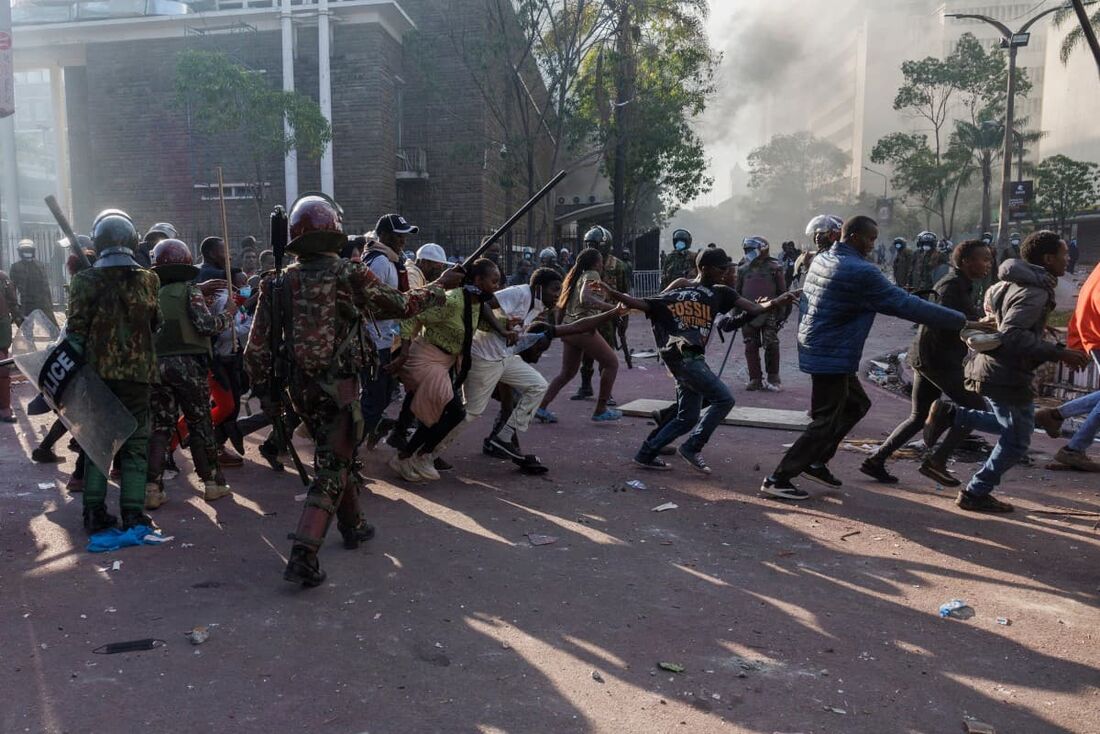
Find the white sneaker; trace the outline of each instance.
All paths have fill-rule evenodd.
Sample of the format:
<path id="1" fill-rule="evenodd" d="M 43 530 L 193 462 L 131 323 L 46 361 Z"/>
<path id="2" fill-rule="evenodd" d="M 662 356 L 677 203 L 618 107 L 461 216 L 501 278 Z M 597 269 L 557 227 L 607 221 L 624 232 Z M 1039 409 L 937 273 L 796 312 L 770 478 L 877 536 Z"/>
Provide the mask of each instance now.
<path id="1" fill-rule="evenodd" d="M 422 482 L 423 478 L 413 467 L 410 459 L 402 460 L 399 455 L 395 453 L 388 463 L 388 466 L 401 478 L 409 482 L 418 483 Z"/>
<path id="2" fill-rule="evenodd" d="M 410 460 L 415 472 L 425 479 L 432 481 L 439 480 L 441 476 L 434 466 L 434 455 L 429 453 L 423 453 L 414 456 Z"/>
<path id="3" fill-rule="evenodd" d="M 772 383 L 768 381 L 764 381 L 762 384 L 762 389 L 763 391 L 775 393 L 782 392 L 783 390 L 782 386 L 779 384 Z"/>

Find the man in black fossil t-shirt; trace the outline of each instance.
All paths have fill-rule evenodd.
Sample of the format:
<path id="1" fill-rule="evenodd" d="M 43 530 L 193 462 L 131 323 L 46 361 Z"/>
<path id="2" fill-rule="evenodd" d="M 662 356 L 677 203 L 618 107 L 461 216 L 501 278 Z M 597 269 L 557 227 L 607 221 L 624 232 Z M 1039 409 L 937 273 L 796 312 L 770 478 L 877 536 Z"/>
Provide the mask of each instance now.
<path id="1" fill-rule="evenodd" d="M 670 467 L 657 456 L 663 447 L 690 431 L 691 435 L 678 450 L 679 455 L 696 470 L 709 474 L 711 470 L 700 453 L 714 431 L 734 406 L 734 397 L 706 363 L 705 352 L 717 316 L 737 308 L 753 314 L 763 313 L 793 300 L 797 295 L 791 292 L 770 301 L 755 303 L 743 298 L 733 289 L 721 284 L 733 262 L 722 249 L 708 248 L 699 254 L 696 261 L 698 277 L 690 281 L 680 279 L 656 297 L 637 299 L 602 286 L 611 298 L 646 313 L 652 324 L 657 346 L 668 369 L 677 382 L 677 416 L 642 444 L 634 459 L 635 463 L 645 468 L 664 470 Z M 703 401 L 709 404 L 702 412 Z"/>

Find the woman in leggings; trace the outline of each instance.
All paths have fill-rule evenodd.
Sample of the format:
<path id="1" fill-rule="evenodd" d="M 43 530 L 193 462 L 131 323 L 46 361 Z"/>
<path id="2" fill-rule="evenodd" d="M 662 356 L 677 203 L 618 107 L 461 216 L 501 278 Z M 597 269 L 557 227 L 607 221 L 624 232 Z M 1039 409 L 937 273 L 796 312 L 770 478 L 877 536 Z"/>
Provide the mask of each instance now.
<path id="1" fill-rule="evenodd" d="M 919 469 L 920 473 L 946 486 L 959 486 L 960 482 L 947 469 L 947 461 L 953 451 L 967 434 L 967 430 L 952 428 L 943 442 L 933 451 L 932 446 L 944 427 L 937 425 L 935 404 L 944 396 L 962 407 L 985 411 L 988 407 L 980 396 L 966 389 L 963 374 L 963 365 L 968 349 L 957 332 L 932 329 L 922 325 L 909 353 L 914 375 L 911 397 L 911 415 L 897 427 L 876 452 L 863 463 L 860 471 L 880 482 L 890 484 L 899 480 L 885 469 L 885 461 L 929 424 L 929 429 L 925 431 L 928 453 Z M 967 240 L 952 251 L 952 269 L 934 285 L 935 300 L 942 305 L 964 313 L 970 322 L 981 319 L 975 305 L 972 287 L 989 275 L 992 267 L 992 250 L 980 240 Z"/>
<path id="2" fill-rule="evenodd" d="M 615 351 L 597 331 L 578 335 L 562 337 L 563 351 L 561 371 L 551 382 L 536 416 L 541 422 L 556 423 L 558 418 L 547 409 L 562 388 L 576 376 L 585 355 L 591 356 L 600 367 L 600 389 L 592 420 L 598 422 L 617 421 L 623 416 L 620 411 L 608 407 L 607 402 L 612 392 L 618 368 L 618 361 Z M 603 267 L 603 258 L 598 250 L 589 247 L 580 253 L 564 281 L 558 303 L 559 323 L 570 324 L 584 318 L 605 312 L 616 307 L 600 299 L 588 284 L 599 282 Z"/>

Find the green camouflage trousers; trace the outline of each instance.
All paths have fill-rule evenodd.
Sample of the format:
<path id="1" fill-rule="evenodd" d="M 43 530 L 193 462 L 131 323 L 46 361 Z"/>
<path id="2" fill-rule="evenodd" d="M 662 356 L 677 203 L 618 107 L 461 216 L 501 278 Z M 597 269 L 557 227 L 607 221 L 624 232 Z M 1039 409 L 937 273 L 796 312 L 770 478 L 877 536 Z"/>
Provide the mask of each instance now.
<path id="1" fill-rule="evenodd" d="M 106 384 L 136 419 L 137 428 L 119 450 L 120 474 L 120 507 L 122 511 L 132 510 L 140 512 L 144 509 L 148 443 L 150 432 L 149 418 L 150 384 L 129 381 L 105 380 Z M 104 505 L 106 501 L 107 478 L 93 462 L 87 461 L 85 465 L 85 488 L 83 494 L 84 507 L 89 508 Z"/>
<path id="2" fill-rule="evenodd" d="M 196 473 L 205 481 L 212 478 L 211 473 L 217 465 L 217 450 L 211 419 L 207 358 L 195 355 L 173 355 L 157 359 L 160 383 L 153 386 L 151 402 L 154 449 L 163 451 L 167 438 L 175 431 L 178 418 L 181 412 L 188 426 L 190 451 L 195 460 Z M 153 457 L 150 462 L 148 482 L 160 481 L 162 462 Z"/>

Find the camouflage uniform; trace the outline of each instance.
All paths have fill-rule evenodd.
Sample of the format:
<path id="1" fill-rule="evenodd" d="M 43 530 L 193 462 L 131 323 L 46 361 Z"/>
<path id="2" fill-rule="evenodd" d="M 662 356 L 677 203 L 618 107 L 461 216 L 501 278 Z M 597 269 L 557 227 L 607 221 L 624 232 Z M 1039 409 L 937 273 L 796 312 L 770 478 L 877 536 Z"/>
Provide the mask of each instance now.
<path id="1" fill-rule="evenodd" d="M 6 359 L 12 342 L 12 329 L 14 324 L 20 320 L 20 315 L 17 292 L 13 283 L 6 273 L 0 270 L 0 359 Z M 0 366 L 0 419 L 6 420 L 11 417 L 10 388 L 10 368 L 6 366 Z"/>
<path id="2" fill-rule="evenodd" d="M 911 290 L 915 293 L 932 290 L 935 282 L 933 276 L 935 269 L 939 263 L 940 257 L 938 252 L 933 251 L 921 251 L 916 253 L 913 259 L 909 282 Z"/>
<path id="3" fill-rule="evenodd" d="M 906 247 L 896 251 L 893 266 L 894 282 L 898 287 L 905 288 L 909 285 L 911 272 L 913 265 L 913 252 Z"/>
<path id="4" fill-rule="evenodd" d="M 71 281 L 67 328 L 68 339 L 81 350 L 87 363 L 134 416 L 138 427 L 123 445 L 119 453 L 121 468 L 121 510 L 140 514 L 144 506 L 149 430 L 150 385 L 157 383 L 158 376 L 153 337 L 161 319 L 158 300 L 159 278 L 150 271 L 134 268 L 107 267 L 87 269 L 76 274 Z M 107 478 L 92 462 L 86 462 L 84 498 L 85 508 L 105 505 Z"/>
<path id="5" fill-rule="evenodd" d="M 157 337 L 159 384 L 153 387 L 151 398 L 152 420 L 152 436 L 150 440 L 147 482 L 161 485 L 165 454 L 180 413 L 184 416 L 189 433 L 189 445 L 196 473 L 204 482 L 215 481 L 220 485 L 225 485 L 218 463 L 210 412 L 210 391 L 208 381 L 210 347 L 209 339 L 228 328 L 233 319 L 233 310 L 212 315 L 198 286 L 181 283 L 171 283 L 161 287 L 160 302 L 166 320 Z M 191 327 L 188 333 L 202 338 L 205 353 L 185 344 L 183 339 L 172 337 L 181 332 L 181 326 L 173 323 L 177 319 L 171 309 L 178 307 L 165 299 L 180 296 L 186 299 L 183 317 L 188 319 Z"/>
<path id="6" fill-rule="evenodd" d="M 768 382 L 774 385 L 780 384 L 779 366 L 780 362 L 779 322 L 783 317 L 775 311 L 770 311 L 747 323 L 742 329 L 749 378 L 752 383 L 759 383 L 763 378 L 760 353 L 762 346 Z M 783 267 L 776 259 L 768 256 L 759 256 L 750 262 L 742 261 L 738 266 L 736 292 L 750 301 L 756 301 L 761 298 L 774 299 L 786 291 Z"/>
<path id="7" fill-rule="evenodd" d="M 19 294 L 22 313 L 28 315 L 35 310 L 42 310 L 49 320 L 56 325 L 56 319 L 53 309 L 53 305 L 48 276 L 45 265 L 36 259 L 28 259 L 14 261 L 10 268 L 10 277 Z"/>
<path id="8" fill-rule="evenodd" d="M 691 272 L 694 267 L 696 255 L 690 250 L 683 251 L 674 251 L 666 256 L 663 269 L 661 285 L 662 289 L 666 288 L 669 284 L 678 279 L 689 277 Z"/>
<path id="9" fill-rule="evenodd" d="M 340 259 L 334 254 L 305 254 L 285 271 L 281 299 L 285 350 L 290 362 L 290 396 L 295 409 L 316 442 L 314 461 L 315 473 L 294 538 L 297 546 L 304 546 L 315 552 L 321 546 L 333 513 L 342 531 L 354 529 L 363 523 L 359 507 L 360 477 L 356 470 L 355 453 L 364 433 L 360 401 L 359 375 L 372 363 L 374 356 L 371 340 L 363 335 L 362 323 L 366 319 L 405 319 L 445 302 L 445 292 L 436 285 L 403 293 L 380 282 L 367 265 Z M 244 357 L 245 370 L 263 393 L 273 371 L 274 357 L 271 352 L 273 280 L 270 274 L 261 281 L 259 301 Z"/>

